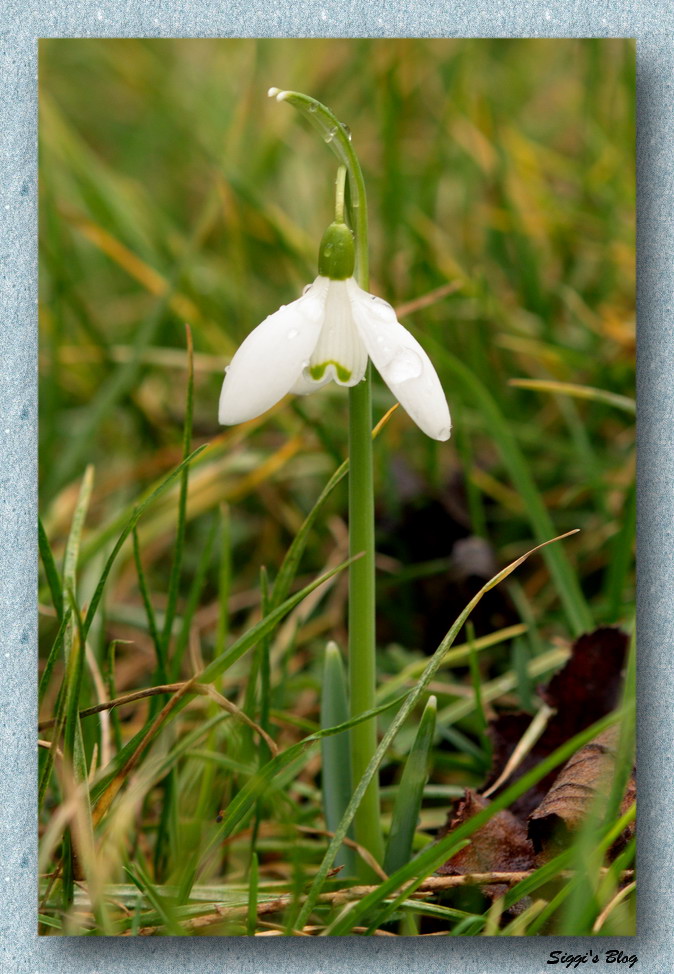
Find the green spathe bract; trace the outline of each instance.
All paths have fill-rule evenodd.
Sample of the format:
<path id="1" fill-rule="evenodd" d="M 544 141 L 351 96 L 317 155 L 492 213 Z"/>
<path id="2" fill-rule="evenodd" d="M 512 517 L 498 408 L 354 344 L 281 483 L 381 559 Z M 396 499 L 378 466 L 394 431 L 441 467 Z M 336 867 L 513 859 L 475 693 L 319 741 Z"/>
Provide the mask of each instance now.
<path id="1" fill-rule="evenodd" d="M 355 263 L 355 247 L 353 233 L 345 223 L 333 222 L 327 229 L 322 238 L 319 251 L 318 264 L 319 275 L 335 280 L 346 280 L 353 275 Z"/>

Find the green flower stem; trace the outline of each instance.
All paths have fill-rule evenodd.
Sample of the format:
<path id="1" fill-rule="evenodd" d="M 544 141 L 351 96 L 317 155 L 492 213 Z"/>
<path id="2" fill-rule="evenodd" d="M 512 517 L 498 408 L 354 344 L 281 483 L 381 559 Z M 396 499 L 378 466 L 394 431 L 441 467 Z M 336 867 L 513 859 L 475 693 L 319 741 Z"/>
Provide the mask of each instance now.
<path id="1" fill-rule="evenodd" d="M 354 717 L 375 707 L 376 676 L 374 527 L 371 420 L 371 391 L 369 378 L 350 389 L 349 396 L 349 545 L 350 557 L 364 551 L 364 556 L 352 563 L 349 569 L 349 606 L 348 611 L 350 716 Z M 356 841 L 368 849 L 380 863 L 383 858 L 384 849 L 381 829 L 378 779 L 374 775 L 354 817 L 354 832 Z M 351 758 L 353 782 L 359 782 L 377 748 L 377 733 L 376 718 L 351 728 Z M 361 879 L 372 878 L 370 869 L 363 862 Z"/>
<path id="2" fill-rule="evenodd" d="M 356 279 L 362 288 L 367 289 L 369 281 L 368 244 L 368 224 L 365 185 L 360 165 L 352 144 L 349 131 L 337 118 L 329 108 L 306 94 L 293 91 L 283 91 L 276 88 L 269 88 L 269 95 L 280 102 L 287 102 L 295 108 L 316 128 L 342 164 L 346 167 L 349 179 L 350 197 L 349 213 L 356 240 Z"/>
<path id="3" fill-rule="evenodd" d="M 376 681 L 374 523 L 372 444 L 371 376 L 369 364 L 364 381 L 349 390 L 349 540 L 350 556 L 364 554 L 349 567 L 349 608 L 348 612 L 350 712 L 352 718 L 375 708 Z M 349 131 L 326 106 L 303 93 L 270 89 L 269 95 L 294 106 L 315 126 L 346 169 L 349 182 L 348 210 L 356 247 L 355 278 L 362 289 L 367 290 L 369 285 L 367 200 L 361 167 L 352 145 Z M 354 833 L 356 841 L 367 849 L 380 863 L 383 859 L 384 846 L 381 828 L 379 790 L 377 777 L 373 776 L 354 817 Z M 350 734 L 353 783 L 359 783 L 377 748 L 376 718 L 352 727 Z M 342 174 L 337 179 L 336 212 L 340 217 L 343 204 Z M 361 880 L 372 881 L 375 877 L 373 871 L 361 861 Z"/>
<path id="4" fill-rule="evenodd" d="M 346 185 L 346 167 L 342 165 L 338 168 L 336 180 L 335 216 L 335 223 L 344 223 L 345 183 Z"/>

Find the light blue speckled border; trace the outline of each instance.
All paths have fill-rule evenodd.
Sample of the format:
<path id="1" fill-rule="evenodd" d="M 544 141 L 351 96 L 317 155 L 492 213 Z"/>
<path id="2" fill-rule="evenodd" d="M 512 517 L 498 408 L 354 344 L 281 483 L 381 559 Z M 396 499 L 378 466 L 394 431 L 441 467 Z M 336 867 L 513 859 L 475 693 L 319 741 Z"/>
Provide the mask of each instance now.
<path id="1" fill-rule="evenodd" d="M 0 748 L 1 752 L 0 863 L 0 969 L 8 974 L 150 974 L 249 974 L 327 974 L 341 971 L 482 974 L 525 974 L 566 969 L 546 965 L 550 949 L 620 948 L 640 958 L 634 970 L 649 974 L 669 974 L 674 968 L 673 931 L 672 734 L 674 598 L 673 491 L 674 347 L 672 324 L 674 249 L 674 10 L 666 0 L 546 0 L 414 2 L 371 0 L 296 0 L 292 3 L 206 0 L 184 3 L 155 0 L 3 0 L 0 50 L 2 161 L 0 188 L 0 258 L 2 402 L 0 476 Z M 35 878 L 36 540 L 36 107 L 37 38 L 44 36 L 79 37 L 106 36 L 376 36 L 634 36 L 638 38 L 638 194 L 639 586 L 640 884 L 638 937 L 619 939 L 552 938 L 507 940 L 462 938 L 396 939 L 249 939 L 243 938 L 135 939 L 37 938 L 35 931 Z"/>

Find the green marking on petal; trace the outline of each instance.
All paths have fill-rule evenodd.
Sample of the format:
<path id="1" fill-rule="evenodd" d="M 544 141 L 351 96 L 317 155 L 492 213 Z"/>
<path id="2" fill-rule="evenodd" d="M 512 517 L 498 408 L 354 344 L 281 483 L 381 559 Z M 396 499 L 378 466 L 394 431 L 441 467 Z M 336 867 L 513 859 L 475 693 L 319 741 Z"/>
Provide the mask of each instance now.
<path id="1" fill-rule="evenodd" d="M 352 371 L 334 360 L 329 360 L 322 363 L 310 366 L 309 372 L 312 379 L 319 380 L 323 378 L 325 371 L 330 365 L 334 366 L 338 380 L 344 383 L 348 382 L 352 375 Z"/>

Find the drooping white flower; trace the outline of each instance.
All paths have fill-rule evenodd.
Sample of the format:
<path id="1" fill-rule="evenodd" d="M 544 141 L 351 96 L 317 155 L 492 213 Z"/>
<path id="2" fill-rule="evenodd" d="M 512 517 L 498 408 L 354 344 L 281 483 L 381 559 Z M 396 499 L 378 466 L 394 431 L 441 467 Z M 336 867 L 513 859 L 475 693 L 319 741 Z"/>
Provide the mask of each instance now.
<path id="1" fill-rule="evenodd" d="M 219 403 L 219 423 L 230 425 L 257 417 L 279 401 L 286 393 L 307 394 L 333 380 L 341 386 L 354 386 L 364 378 L 369 357 L 393 394 L 422 431 L 436 440 L 448 440 L 451 428 L 449 409 L 437 374 L 428 356 L 416 340 L 398 321 L 391 305 L 360 288 L 353 277 L 352 236 L 344 224 L 332 224 L 323 239 L 319 259 L 319 275 L 300 298 L 269 316 L 244 340 L 227 368 Z"/>

